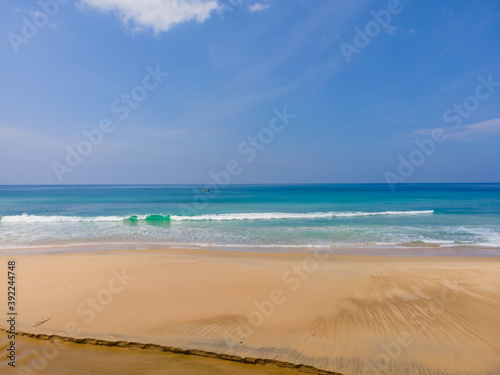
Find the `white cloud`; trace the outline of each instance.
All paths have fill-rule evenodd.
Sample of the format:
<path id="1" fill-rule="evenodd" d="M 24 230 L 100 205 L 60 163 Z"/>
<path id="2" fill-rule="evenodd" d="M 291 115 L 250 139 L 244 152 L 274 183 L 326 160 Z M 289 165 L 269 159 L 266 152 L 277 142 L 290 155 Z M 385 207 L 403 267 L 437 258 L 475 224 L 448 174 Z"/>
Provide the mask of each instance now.
<path id="1" fill-rule="evenodd" d="M 81 3 L 105 12 L 117 12 L 122 19 L 124 23 L 133 22 L 135 32 L 149 28 L 153 28 L 156 33 L 168 30 L 178 24 L 189 21 L 194 20 L 201 23 L 211 16 L 211 12 L 219 8 L 218 0 L 111 0 L 81 0 Z"/>
<path id="2" fill-rule="evenodd" d="M 450 127 L 443 129 L 449 139 L 458 140 L 475 140 L 491 136 L 496 134 L 500 134 L 500 118 L 495 118 L 497 119 L 493 119 L 481 122 L 462 126 L 457 129 L 454 129 Z M 433 129 L 419 129 L 413 132 L 414 135 L 423 135 L 427 136 L 432 134 Z"/>
<path id="3" fill-rule="evenodd" d="M 59 148 L 68 143 L 69 142 L 62 137 L 44 135 L 34 131 L 21 129 L 15 127 L 11 127 L 0 125 L 0 143 L 2 147 L 11 146 L 20 146 L 41 147 L 52 148 L 59 147 Z"/>
<path id="4" fill-rule="evenodd" d="M 37 135 L 33 132 L 0 125 L 0 140 L 9 142 L 14 141 L 35 139 Z"/>
<path id="5" fill-rule="evenodd" d="M 471 137 L 480 137 L 489 136 L 495 134 L 500 134 L 500 118 L 497 118 L 473 124 L 463 126 L 456 131 L 449 134 L 450 138 L 456 139 L 460 139 L 465 140 Z"/>
<path id="6" fill-rule="evenodd" d="M 249 11 L 253 13 L 256 12 L 262 11 L 271 7 L 270 6 L 269 4 L 256 3 L 252 5 L 249 5 L 248 7 Z"/>

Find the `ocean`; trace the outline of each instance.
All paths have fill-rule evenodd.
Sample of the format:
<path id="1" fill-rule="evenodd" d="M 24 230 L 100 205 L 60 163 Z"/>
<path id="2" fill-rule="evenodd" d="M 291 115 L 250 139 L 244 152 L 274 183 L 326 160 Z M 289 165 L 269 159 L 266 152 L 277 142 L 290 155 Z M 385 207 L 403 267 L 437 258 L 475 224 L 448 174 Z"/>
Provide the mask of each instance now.
<path id="1" fill-rule="evenodd" d="M 489 249 L 500 248 L 500 184 L 399 184 L 393 192 L 384 184 L 308 184 L 304 185 L 232 185 L 222 188 L 214 187 L 208 192 L 203 192 L 203 186 L 196 185 L 52 186 L 0 186 L 0 252 L 49 251 L 60 248 L 84 249 L 88 246 L 106 249 L 119 248 L 130 249 L 170 247 L 276 251 L 291 249 L 326 249 L 335 247 L 366 248 L 391 247 L 404 253 L 405 249 L 424 248 L 443 249 L 452 247 L 485 248 Z"/>

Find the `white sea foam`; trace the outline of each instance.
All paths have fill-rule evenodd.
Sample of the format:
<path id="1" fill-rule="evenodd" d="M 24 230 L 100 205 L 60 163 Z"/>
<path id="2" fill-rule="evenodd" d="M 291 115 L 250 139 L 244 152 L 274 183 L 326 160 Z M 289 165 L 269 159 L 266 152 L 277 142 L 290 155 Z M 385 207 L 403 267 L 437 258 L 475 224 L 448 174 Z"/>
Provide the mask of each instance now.
<path id="1" fill-rule="evenodd" d="M 221 214 L 208 214 L 191 216 L 165 215 L 165 220 L 180 221 L 217 221 L 248 220 L 269 220 L 292 219 L 325 219 L 337 217 L 357 217 L 387 215 L 424 215 L 433 214 L 434 210 L 423 210 L 419 211 L 393 211 L 371 212 L 322 212 L 300 213 L 285 213 L 281 212 L 259 213 L 243 213 Z M 0 217 L 0 222 L 5 223 L 46 223 L 69 222 L 118 222 L 129 219 L 132 217 L 138 220 L 146 220 L 153 215 L 121 216 L 104 216 L 92 217 L 70 216 L 63 216 L 59 215 L 55 216 L 31 215 L 25 213 L 21 215 L 13 215 Z"/>
<path id="2" fill-rule="evenodd" d="M 61 215 L 53 216 L 29 215 L 25 213 L 21 215 L 16 215 L 6 216 L 0 217 L 0 223 L 46 223 L 69 222 L 110 222 L 123 221 L 124 217 L 114 216 L 86 217 L 74 216 L 59 216 Z"/>
<path id="3" fill-rule="evenodd" d="M 291 219 L 316 219 L 340 217 L 357 217 L 383 215 L 412 215 L 433 214 L 434 210 L 426 210 L 424 211 L 394 211 L 372 212 L 323 212 L 301 213 L 282 213 L 278 212 L 264 213 L 248 213 L 226 214 L 211 214 L 192 216 L 178 216 L 172 215 L 170 220 L 179 221 L 192 221 L 211 220 L 215 221 L 236 220 L 268 220 Z"/>

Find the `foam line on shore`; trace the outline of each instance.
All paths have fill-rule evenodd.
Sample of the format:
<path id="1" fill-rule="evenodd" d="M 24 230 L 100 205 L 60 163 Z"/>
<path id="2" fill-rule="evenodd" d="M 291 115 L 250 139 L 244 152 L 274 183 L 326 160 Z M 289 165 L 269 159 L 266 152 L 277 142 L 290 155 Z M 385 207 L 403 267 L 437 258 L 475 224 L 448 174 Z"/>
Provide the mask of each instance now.
<path id="1" fill-rule="evenodd" d="M 303 364 L 299 364 L 271 359 L 247 357 L 243 357 L 195 349 L 185 349 L 174 347 L 148 343 L 144 343 L 125 341 L 112 341 L 89 338 L 76 338 L 58 335 L 34 334 L 20 331 L 16 331 L 16 335 L 48 341 L 53 341 L 57 339 L 78 344 L 102 346 L 146 350 L 161 351 L 178 354 L 190 355 L 224 360 L 249 364 L 271 366 L 296 370 L 299 372 L 316 375 L 344 375 L 340 373 L 319 369 L 313 366 Z M 0 328 L 1 332 L 9 332 L 5 328 Z"/>

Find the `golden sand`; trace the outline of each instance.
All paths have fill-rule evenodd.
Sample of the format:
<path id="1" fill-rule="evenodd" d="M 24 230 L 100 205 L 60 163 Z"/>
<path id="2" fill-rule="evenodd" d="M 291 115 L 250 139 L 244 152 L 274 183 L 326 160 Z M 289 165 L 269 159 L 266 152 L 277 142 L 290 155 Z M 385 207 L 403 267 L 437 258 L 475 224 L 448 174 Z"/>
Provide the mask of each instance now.
<path id="1" fill-rule="evenodd" d="M 116 341 L 145 343 L 245 357 L 260 358 L 307 365 L 344 374 L 500 374 L 500 260 L 496 258 L 471 258 L 429 257 L 414 258 L 354 256 L 320 254 L 262 254 L 168 249 L 164 250 L 122 251 L 17 256 L 18 312 L 17 330 L 30 333 Z M 145 372 L 150 360 L 139 359 L 141 355 L 136 349 L 131 355 L 113 353 L 117 366 L 115 372 L 101 372 L 96 368 L 86 374 L 126 374 L 132 368 L 147 366 L 135 373 L 161 374 L 182 372 L 160 372 L 166 362 L 177 363 L 175 358 L 154 360 L 153 372 Z M 59 374 L 80 372 L 64 372 L 64 366 L 84 367 L 116 348 L 87 347 L 72 349 L 52 360 Z M 30 366 L 29 356 L 18 356 L 17 364 Z M 25 337 L 17 337 L 19 348 L 27 340 L 29 345 L 39 345 Z M 6 301 L 6 290 L 0 290 L 0 302 Z M 7 270 L 7 258 L 1 258 L 0 265 Z M 5 271 L 0 280 L 6 286 Z M 3 319 L 0 328 L 9 328 Z M 6 358 L 0 365 L 4 370 Z"/>

